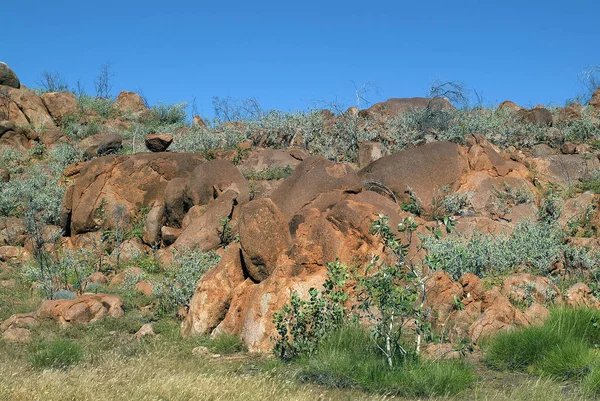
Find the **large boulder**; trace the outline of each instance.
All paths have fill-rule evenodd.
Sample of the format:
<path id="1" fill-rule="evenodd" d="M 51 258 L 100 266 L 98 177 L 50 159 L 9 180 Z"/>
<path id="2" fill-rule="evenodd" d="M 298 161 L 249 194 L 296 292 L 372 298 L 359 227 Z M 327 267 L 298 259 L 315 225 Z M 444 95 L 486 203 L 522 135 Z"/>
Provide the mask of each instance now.
<path id="1" fill-rule="evenodd" d="M 566 304 L 573 307 L 586 308 L 593 308 L 600 309 L 600 302 L 594 295 L 593 291 L 585 284 L 580 282 L 575 284 L 567 290 L 565 296 Z"/>
<path id="2" fill-rule="evenodd" d="M 186 207 L 190 208 L 195 205 L 204 205 L 208 204 L 210 200 L 215 199 L 222 192 L 228 189 L 232 189 L 240 194 L 237 199 L 238 203 L 246 203 L 249 199 L 249 194 L 248 183 L 239 170 L 230 162 L 223 160 L 212 160 L 196 167 L 187 182 L 185 189 L 186 201 L 185 199 Z"/>
<path id="3" fill-rule="evenodd" d="M 310 156 L 300 151 L 292 151 L 292 152 L 276 149 L 261 149 L 252 151 L 238 164 L 238 168 L 242 171 L 253 172 L 257 172 L 264 171 L 270 168 L 296 167 L 303 160 Z"/>
<path id="4" fill-rule="evenodd" d="M 511 112 L 516 112 L 522 109 L 522 107 L 521 107 L 512 101 L 508 100 L 506 100 L 499 104 L 498 109 L 499 110 L 507 110 Z"/>
<path id="5" fill-rule="evenodd" d="M 542 304 L 553 302 L 558 302 L 562 299 L 560 291 L 556 286 L 549 278 L 541 276 L 537 276 L 527 273 L 513 274 L 506 278 L 503 283 L 502 294 L 514 301 L 519 302 L 536 302 Z"/>
<path id="6" fill-rule="evenodd" d="M 19 89 L 21 85 L 19 79 L 13 71 L 8 65 L 3 62 L 0 62 L 0 85 L 8 86 L 14 88 Z"/>
<path id="7" fill-rule="evenodd" d="M 69 92 L 52 92 L 50 93 L 45 93 L 40 96 L 42 100 L 49 112 L 56 122 L 60 122 L 66 116 L 74 114 L 79 111 L 79 104 L 73 93 Z"/>
<path id="8" fill-rule="evenodd" d="M 553 122 L 553 116 L 551 112 L 545 108 L 541 107 L 537 107 L 529 110 L 523 108 L 516 113 L 518 117 L 521 122 L 543 127 L 544 126 L 551 126 Z"/>
<path id="9" fill-rule="evenodd" d="M 412 191 L 420 201 L 425 210 L 430 210 L 433 199 L 445 188 L 452 192 L 456 190 L 463 175 L 467 172 L 469 168 L 467 159 L 461 147 L 453 143 L 444 141 L 431 143 L 416 148 L 398 152 L 380 159 L 359 171 L 358 175 L 364 181 L 376 182 L 385 186 L 395 193 L 396 197 L 402 200 L 409 200 L 408 192 Z"/>
<path id="10" fill-rule="evenodd" d="M 85 294 L 74 299 L 50 300 L 44 301 L 36 313 L 37 320 L 45 320 L 49 319 L 57 321 L 62 325 L 81 324 L 92 323 L 106 317 L 111 317 L 115 318 L 122 317 L 124 314 L 122 307 L 123 303 L 119 296 L 102 294 Z"/>
<path id="11" fill-rule="evenodd" d="M 119 134 L 113 133 L 102 133 L 87 137 L 78 143 L 77 146 L 83 152 L 85 157 L 89 159 L 96 157 L 119 152 L 122 147 L 123 138 Z"/>
<path id="12" fill-rule="evenodd" d="M 165 198 L 165 189 L 171 180 L 179 178 L 187 178 L 196 166 L 200 165 L 204 160 L 200 155 L 192 153 L 142 153 L 128 156 L 109 156 L 96 159 L 83 166 L 71 189 L 67 189 L 63 203 L 63 231 L 78 234 L 96 230 L 102 227 L 114 227 L 117 219 L 121 225 L 129 223 L 142 207 L 150 207 L 158 200 Z"/>
<path id="13" fill-rule="evenodd" d="M 291 237 L 285 217 L 271 199 L 266 198 L 252 201 L 245 205 L 240 212 L 240 222 L 239 227 L 240 243 L 247 272 L 252 279 L 259 282 L 267 278 L 276 267 L 279 256 L 288 249 L 291 242 Z"/>
<path id="14" fill-rule="evenodd" d="M 17 89 L 9 87 L 7 91 L 6 97 L 0 97 L 0 108 L 5 107 L 9 109 L 10 120 L 22 126 L 32 125 L 37 129 L 44 127 L 45 129 L 56 127 L 54 122 L 42 100 L 35 92 L 25 88 Z"/>
<path id="15" fill-rule="evenodd" d="M 252 351 L 265 352 L 272 348 L 271 338 L 276 332 L 273 322 L 273 314 L 281 309 L 289 300 L 291 292 L 296 291 L 303 297 L 307 297 L 309 288 L 320 288 L 326 276 L 326 263 L 338 260 L 343 263 L 365 266 L 373 255 L 384 257 L 380 241 L 369 233 L 371 223 L 377 216 L 379 209 L 371 204 L 348 199 L 324 211 L 314 208 L 304 208 L 301 215 L 293 221 L 293 236 L 289 240 L 283 217 L 276 211 L 274 203 L 265 199 L 248 203 L 242 210 L 240 220 L 250 219 L 241 223 L 240 232 L 241 246 L 247 248 L 242 254 L 241 262 L 229 263 L 226 267 L 223 261 L 204 275 L 198 284 L 187 318 L 183 325 L 183 334 L 188 335 L 229 333 L 240 336 Z M 261 235 L 262 245 L 253 238 L 244 240 L 245 236 L 254 235 L 261 223 L 267 224 L 278 233 Z M 254 272 L 249 262 L 270 266 L 262 271 Z M 259 281 L 252 277 L 252 273 L 258 273 Z M 276 222 L 267 222 L 270 215 Z"/>
<path id="16" fill-rule="evenodd" d="M 13 121 L 3 120 L 5 121 L 0 121 L 0 149 L 4 148 L 8 148 L 20 151 L 24 151 L 33 147 L 37 143 L 36 141 L 39 137 L 34 131 L 19 125 Z"/>
<path id="17" fill-rule="evenodd" d="M 184 335 L 189 335 L 197 333 L 210 333 L 224 318 L 228 310 L 231 300 L 234 295 L 234 290 L 245 281 L 243 271 L 240 248 L 237 244 L 231 244 L 227 249 L 218 264 L 204 274 L 196 287 L 195 293 L 190 302 L 190 307 L 189 312 L 182 326 L 182 331 Z"/>
<path id="18" fill-rule="evenodd" d="M 145 139 L 145 144 L 147 149 L 153 152 L 162 152 L 166 151 L 168 147 L 172 144 L 173 140 L 173 136 L 168 134 L 149 134 Z"/>
<path id="19" fill-rule="evenodd" d="M 132 92 L 122 91 L 118 96 L 113 105 L 114 108 L 122 113 L 140 113 L 148 109 L 142 97 L 136 93 Z"/>
<path id="20" fill-rule="evenodd" d="M 346 193 L 357 193 L 362 191 L 362 183 L 350 166 L 342 163 L 334 163 L 322 157 L 309 157 L 299 164 L 294 171 L 271 195 L 272 200 L 282 212 L 286 219 L 291 219 L 294 214 L 323 194 L 334 191 L 341 194 Z"/>
<path id="21" fill-rule="evenodd" d="M 511 304 L 511 302 L 496 289 L 492 289 L 485 294 L 482 302 L 481 309 L 483 313 L 472 323 L 468 330 L 468 335 L 471 340 L 476 343 L 499 332 L 504 331 L 523 326 L 529 325 L 529 318 L 522 312 Z"/>
<path id="22" fill-rule="evenodd" d="M 536 171 L 536 180 L 543 185 L 553 184 L 571 190 L 577 186 L 580 180 L 589 176 L 600 169 L 600 163 L 598 158 L 585 155 L 576 154 L 570 155 L 557 154 L 537 157 L 531 160 L 531 165 Z"/>
<path id="23" fill-rule="evenodd" d="M 223 230 L 225 223 L 233 225 L 230 221 L 239 193 L 233 189 L 228 189 L 216 198 L 211 200 L 208 205 L 204 208 L 200 206 L 195 206 L 190 209 L 184 221 L 184 228 L 172 246 L 178 250 L 191 249 L 199 249 L 203 251 L 207 251 L 215 249 L 220 246 L 225 239 Z"/>

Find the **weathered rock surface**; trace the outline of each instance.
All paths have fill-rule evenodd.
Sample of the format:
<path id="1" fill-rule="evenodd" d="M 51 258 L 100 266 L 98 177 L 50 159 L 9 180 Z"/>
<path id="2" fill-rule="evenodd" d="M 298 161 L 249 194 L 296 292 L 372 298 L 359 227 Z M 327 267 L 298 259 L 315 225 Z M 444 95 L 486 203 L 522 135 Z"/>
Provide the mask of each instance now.
<path id="1" fill-rule="evenodd" d="M 422 109 L 428 107 L 433 110 L 452 109 L 454 108 L 446 98 L 436 98 L 432 99 L 419 97 L 414 97 L 412 98 L 391 98 L 384 102 L 376 103 L 368 109 L 368 115 L 385 116 L 398 116 L 407 112 Z"/>
<path id="2" fill-rule="evenodd" d="M 380 159 L 359 171 L 359 177 L 364 181 L 373 181 L 383 184 L 393 191 L 399 199 L 409 201 L 408 191 L 412 190 L 419 199 L 424 209 L 430 209 L 432 200 L 446 186 L 451 192 L 455 191 L 462 177 L 469 170 L 467 158 L 459 146 L 450 142 L 434 142 L 417 148 L 398 152 Z"/>
<path id="3" fill-rule="evenodd" d="M 45 93 L 40 96 L 44 104 L 55 121 L 60 122 L 66 116 L 79 112 L 79 104 L 73 93 L 69 92 L 51 92 L 49 93 Z"/>
<path id="4" fill-rule="evenodd" d="M 122 113 L 140 113 L 148 110 L 147 106 L 141 96 L 134 92 L 121 91 L 119 94 L 113 105 L 114 108 Z"/>
<path id="5" fill-rule="evenodd" d="M 144 206 L 148 207 L 165 198 L 165 191 L 170 181 L 179 178 L 187 178 L 194 169 L 203 162 L 203 157 L 192 153 L 142 153 L 129 156 L 108 156 L 91 161 L 84 166 L 75 182 L 70 197 L 68 189 L 63 202 L 64 230 L 74 235 L 96 230 L 101 227 L 114 227 L 117 220 L 126 225 L 130 224 L 134 215 Z"/>
<path id="6" fill-rule="evenodd" d="M 276 267 L 278 258 L 290 246 L 291 237 L 287 223 L 282 213 L 271 199 L 259 199 L 242 206 L 239 226 L 240 244 L 243 254 L 247 273 L 254 281 L 259 282 L 267 278 Z"/>
<path id="7" fill-rule="evenodd" d="M 184 227 L 174 243 L 173 247 L 179 250 L 188 249 L 199 249 L 203 251 L 207 251 L 215 249 L 220 245 L 224 239 L 223 227 L 226 221 L 231 218 L 234 206 L 237 202 L 240 193 L 233 189 L 228 189 L 216 198 L 210 201 L 205 210 L 199 206 L 194 206 L 188 213 L 186 217 L 189 221 Z"/>
<path id="8" fill-rule="evenodd" d="M 118 296 L 101 294 L 86 294 L 71 300 L 50 300 L 44 301 L 36 313 L 36 320 L 52 319 L 63 325 L 91 323 L 105 317 L 112 317 L 117 318 L 123 316 L 122 301 Z"/>
<path id="9" fill-rule="evenodd" d="M 229 162 L 224 160 L 211 160 L 211 161 L 201 164 L 193 170 L 185 187 L 185 202 L 187 207 L 190 208 L 195 205 L 204 205 L 208 204 L 210 200 L 217 198 L 220 194 L 228 189 L 232 189 L 238 193 L 238 203 L 246 203 L 249 199 L 248 183 L 236 166 Z"/>
<path id="10" fill-rule="evenodd" d="M 281 211 L 286 219 L 290 219 L 296 212 L 317 199 L 320 195 L 334 191 L 341 194 L 362 192 L 362 183 L 350 166 L 340 163 L 334 163 L 322 157 L 309 157 L 299 164 L 291 175 L 269 196 Z"/>
<path id="11" fill-rule="evenodd" d="M 87 137 L 78 143 L 77 147 L 83 151 L 85 157 L 89 159 L 96 157 L 119 152 L 122 147 L 123 138 L 119 135 L 114 133 L 102 133 Z"/>
<path id="12" fill-rule="evenodd" d="M 7 91 L 7 97 L 0 97 L 0 108 L 4 107 L 8 109 L 9 119 L 20 126 L 27 126 L 32 125 L 37 129 L 43 127 L 47 129 L 56 127 L 54 121 L 40 97 L 34 92 L 26 88 L 17 89 L 9 87 Z"/>

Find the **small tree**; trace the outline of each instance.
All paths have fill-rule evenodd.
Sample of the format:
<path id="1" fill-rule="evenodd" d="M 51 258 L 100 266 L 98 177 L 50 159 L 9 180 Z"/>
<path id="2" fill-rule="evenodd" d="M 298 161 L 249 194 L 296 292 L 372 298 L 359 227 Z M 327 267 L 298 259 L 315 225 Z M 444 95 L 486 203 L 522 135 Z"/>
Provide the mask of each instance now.
<path id="1" fill-rule="evenodd" d="M 594 66 L 589 66 L 580 72 L 579 79 L 581 83 L 585 90 L 585 92 L 582 97 L 582 103 L 585 104 L 589 103 L 593 94 L 596 89 L 600 88 L 600 65 L 596 65 Z"/>
<path id="2" fill-rule="evenodd" d="M 96 91 L 96 96 L 105 99 L 109 98 L 113 88 L 112 79 L 115 75 L 112 69 L 110 62 L 107 62 L 101 66 L 99 75 L 95 78 L 94 83 Z"/>
<path id="3" fill-rule="evenodd" d="M 344 304 L 348 300 L 348 295 L 343 288 L 349 276 L 345 265 L 337 261 L 327 264 L 328 270 L 322 292 L 312 287 L 309 291 L 309 300 L 302 300 L 297 292 L 292 292 L 290 302 L 286 304 L 281 311 L 274 314 L 274 322 L 278 335 L 274 338 L 275 344 L 274 351 L 282 359 L 292 359 L 301 355 L 309 355 L 315 351 L 318 345 L 323 338 L 345 322 L 347 316 Z"/>
<path id="4" fill-rule="evenodd" d="M 54 92 L 66 92 L 70 90 L 68 85 L 60 73 L 56 72 L 52 72 L 44 71 L 35 83 L 40 86 L 39 92 L 43 93 Z"/>
<path id="5" fill-rule="evenodd" d="M 27 203 L 25 217 L 26 230 L 32 245 L 33 256 L 39 270 L 39 281 L 43 290 L 49 299 L 53 299 L 56 288 L 58 262 L 56 256 L 47 246 L 49 244 L 56 244 L 62 233 L 58 230 L 50 233 L 45 232 L 43 223 L 44 219 L 40 215 L 44 213 L 43 208 L 36 204 L 32 196 Z"/>
<path id="6" fill-rule="evenodd" d="M 383 263 L 378 257 L 374 257 L 371 263 L 367 266 L 358 279 L 358 294 L 359 310 L 374 324 L 373 331 L 377 347 L 382 351 L 390 367 L 394 365 L 394 356 L 400 353 L 405 359 L 408 353 L 401 343 L 402 328 L 410 321 L 414 321 L 417 331 L 416 350 L 419 354 L 422 337 L 427 327 L 423 320 L 423 307 L 426 293 L 425 288 L 426 277 L 421 264 L 415 263 L 413 258 L 409 256 L 409 249 L 413 241 L 413 237 L 418 226 L 412 218 L 406 218 L 398 225 L 398 231 L 405 234 L 407 240 L 404 244 L 392 231 L 389 226 L 388 217 L 380 214 L 371 227 L 371 233 L 381 238 L 385 246 L 395 260 L 392 264 Z"/>

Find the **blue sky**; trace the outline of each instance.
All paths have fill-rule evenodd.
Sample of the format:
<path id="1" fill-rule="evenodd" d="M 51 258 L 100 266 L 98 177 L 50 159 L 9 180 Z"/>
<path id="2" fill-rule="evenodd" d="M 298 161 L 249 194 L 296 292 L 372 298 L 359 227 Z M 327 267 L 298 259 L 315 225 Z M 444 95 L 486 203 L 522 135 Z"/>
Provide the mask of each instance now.
<path id="1" fill-rule="evenodd" d="M 600 64 L 600 0 L 493 1 L 353 1 L 170 1 L 61 1 L 19 0 L 2 4 L 2 40 L 0 59 L 11 66 L 25 85 L 34 87 L 42 71 L 59 72 L 72 86 L 80 79 L 89 93 L 94 91 L 93 82 L 102 64 L 109 62 L 115 75 L 112 80 L 115 96 L 121 90 L 142 90 L 150 103 L 191 101 L 194 96 L 201 115 L 212 116 L 212 96 L 241 98 L 256 97 L 265 108 L 303 109 L 319 101 L 336 101 L 346 106 L 354 105 L 355 85 L 373 81 L 380 93 L 370 93 L 369 100 L 374 102 L 393 97 L 424 96 L 434 80 L 460 80 L 483 95 L 485 104 L 496 104 L 509 98 L 522 105 L 559 104 L 583 91 L 577 76 L 587 66 Z"/>

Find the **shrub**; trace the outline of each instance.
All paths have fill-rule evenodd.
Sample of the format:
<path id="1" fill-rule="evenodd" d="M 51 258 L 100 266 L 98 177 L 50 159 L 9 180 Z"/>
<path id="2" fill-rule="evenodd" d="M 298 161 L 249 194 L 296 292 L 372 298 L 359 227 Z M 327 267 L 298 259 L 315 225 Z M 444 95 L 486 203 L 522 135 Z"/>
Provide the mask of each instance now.
<path id="1" fill-rule="evenodd" d="M 573 254 L 572 250 L 577 249 L 566 244 L 563 232 L 555 221 L 550 223 L 522 221 L 518 224 L 510 236 L 483 234 L 477 231 L 469 238 L 462 236 L 448 236 L 442 239 L 438 239 L 431 236 L 422 237 L 423 244 L 428 251 L 427 259 L 430 266 L 445 270 L 457 281 L 464 273 L 473 273 L 481 277 L 492 275 L 503 274 L 520 265 L 529 266 L 544 274 L 558 260 L 564 259 L 566 253 L 583 258 L 583 254 Z M 585 257 L 593 256 L 586 252 Z"/>
<path id="2" fill-rule="evenodd" d="M 59 177 L 55 177 L 49 174 L 37 164 L 28 171 L 26 175 L 5 183 L 0 183 L 0 216 L 8 216 L 23 217 L 30 201 L 33 208 L 41 212 L 37 217 L 42 223 L 47 224 L 60 225 L 60 207 L 64 193 L 65 188 L 59 181 Z"/>
<path id="3" fill-rule="evenodd" d="M 42 341 L 32 346 L 30 350 L 29 360 L 32 366 L 37 369 L 43 369 L 47 368 L 58 369 L 66 369 L 78 363 L 83 360 L 84 356 L 83 348 L 79 344 L 63 339 L 56 339 L 49 341 Z"/>
<path id="4" fill-rule="evenodd" d="M 59 290 L 54 293 L 54 299 L 66 299 L 68 300 L 77 298 L 77 295 L 70 291 L 66 290 Z"/>
<path id="5" fill-rule="evenodd" d="M 109 97 L 96 97 L 83 94 L 78 98 L 79 105 L 82 112 L 90 111 L 96 113 L 100 116 L 106 119 L 111 118 L 116 116 L 116 112 L 113 106 L 114 100 Z"/>
<path id="6" fill-rule="evenodd" d="M 198 281 L 207 270 L 213 267 L 219 262 L 220 258 L 215 252 L 202 252 L 198 250 L 185 250 L 174 255 L 174 262 L 172 267 L 165 272 L 165 278 L 155 286 L 155 293 L 159 303 L 157 312 L 159 315 L 172 314 L 180 307 L 188 304 L 194 293 L 195 288 Z"/>
<path id="7" fill-rule="evenodd" d="M 297 292 L 292 292 L 290 302 L 283 307 L 279 312 L 274 313 L 273 322 L 277 331 L 277 336 L 273 338 L 275 342 L 274 351 L 281 359 L 293 359 L 303 355 L 313 354 L 321 340 L 334 329 L 342 325 L 346 318 L 346 312 L 344 304 L 348 297 L 343 288 L 348 277 L 346 265 L 336 262 L 327 264 L 328 269 L 323 291 L 319 291 L 311 287 L 308 292 L 309 300 L 302 300 Z"/>
<path id="8" fill-rule="evenodd" d="M 167 105 L 160 103 L 152 107 L 151 110 L 155 119 L 158 124 L 162 125 L 179 124 L 184 125 L 187 115 L 186 113 L 187 103 L 183 102 L 184 103 L 180 103 L 169 105 Z"/>

